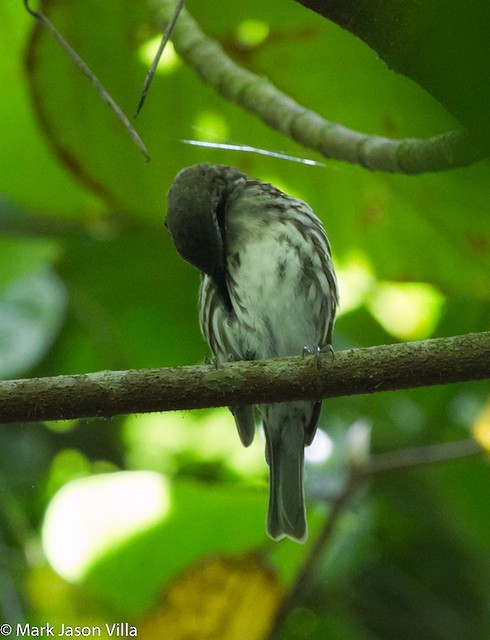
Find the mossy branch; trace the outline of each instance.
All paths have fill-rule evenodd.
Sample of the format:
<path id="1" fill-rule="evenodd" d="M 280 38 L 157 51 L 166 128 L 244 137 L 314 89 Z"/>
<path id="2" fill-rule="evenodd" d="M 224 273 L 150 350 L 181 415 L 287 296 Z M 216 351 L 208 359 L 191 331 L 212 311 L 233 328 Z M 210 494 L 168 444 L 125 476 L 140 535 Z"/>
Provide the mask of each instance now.
<path id="1" fill-rule="evenodd" d="M 226 363 L 218 368 L 211 365 L 120 371 L 107 371 L 76 375 L 26 379 L 0 382 L 0 423 L 115 416 L 125 414 L 275 402 L 304 399 L 318 399 L 451 383 L 490 378 L 490 331 L 460 336 L 342 351 L 332 355 L 281 358 L 276 360 Z"/>

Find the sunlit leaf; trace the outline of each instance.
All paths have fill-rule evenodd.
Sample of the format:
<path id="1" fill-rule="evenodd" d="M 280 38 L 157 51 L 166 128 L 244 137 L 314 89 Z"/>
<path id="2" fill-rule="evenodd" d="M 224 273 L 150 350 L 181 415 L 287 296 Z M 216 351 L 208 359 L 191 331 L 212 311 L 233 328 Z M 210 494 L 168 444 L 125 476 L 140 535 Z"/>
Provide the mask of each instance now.
<path id="1" fill-rule="evenodd" d="M 368 300 L 368 307 L 383 327 L 391 334 L 399 338 L 407 340 L 419 340 L 430 337 L 439 320 L 441 308 L 445 298 L 433 287 L 424 283 L 380 283 L 371 293 Z"/>
<path id="2" fill-rule="evenodd" d="M 60 489 L 49 505 L 43 527 L 43 543 L 46 554 L 50 562 L 60 575 L 69 580 L 76 582 L 80 580 L 94 562 L 110 548 L 123 542 L 135 532 L 149 527 L 166 515 L 170 507 L 168 489 L 163 476 L 149 472 L 119 472 L 121 473 L 103 474 L 73 480 Z"/>
<path id="3" fill-rule="evenodd" d="M 472 430 L 475 438 L 487 452 L 490 451 L 490 402 L 488 402 L 480 411 L 474 422 Z"/>

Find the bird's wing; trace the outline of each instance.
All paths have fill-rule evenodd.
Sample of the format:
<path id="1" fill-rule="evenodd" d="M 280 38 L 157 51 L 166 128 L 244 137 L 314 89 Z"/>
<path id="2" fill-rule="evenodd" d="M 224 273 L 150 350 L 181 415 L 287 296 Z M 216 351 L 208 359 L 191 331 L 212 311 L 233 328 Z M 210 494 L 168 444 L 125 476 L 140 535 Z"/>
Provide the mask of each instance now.
<path id="1" fill-rule="evenodd" d="M 208 276 L 204 275 L 201 282 L 199 298 L 199 319 L 202 334 L 208 343 L 218 364 L 232 360 L 243 359 L 235 339 L 235 334 L 233 330 L 233 323 L 235 319 L 233 311 L 228 309 L 226 302 L 223 298 L 216 283 Z M 248 446 L 252 443 L 255 433 L 255 422 L 253 405 L 235 407 L 229 407 L 234 417 L 239 436 L 244 446 Z"/>

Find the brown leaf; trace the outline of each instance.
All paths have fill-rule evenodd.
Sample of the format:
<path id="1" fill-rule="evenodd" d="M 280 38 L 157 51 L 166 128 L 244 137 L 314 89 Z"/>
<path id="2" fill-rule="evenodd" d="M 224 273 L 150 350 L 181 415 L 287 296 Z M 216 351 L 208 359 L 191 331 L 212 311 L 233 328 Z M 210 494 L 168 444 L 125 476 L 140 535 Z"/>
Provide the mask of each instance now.
<path id="1" fill-rule="evenodd" d="M 139 640 L 150 640 L 163 637 L 167 640 L 244 640 L 260 640 L 266 637 L 281 599 L 282 593 L 275 573 L 266 565 L 262 556 L 256 552 L 238 557 L 220 555 L 205 559 L 189 567 L 169 584 L 161 604 L 148 615 L 139 625 Z"/>

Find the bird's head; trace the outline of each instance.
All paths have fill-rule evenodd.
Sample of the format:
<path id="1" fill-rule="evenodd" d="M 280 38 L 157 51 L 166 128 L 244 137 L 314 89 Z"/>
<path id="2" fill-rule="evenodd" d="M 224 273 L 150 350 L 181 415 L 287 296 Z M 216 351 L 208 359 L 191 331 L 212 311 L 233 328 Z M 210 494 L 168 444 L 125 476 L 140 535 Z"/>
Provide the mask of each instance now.
<path id="1" fill-rule="evenodd" d="M 224 211 L 228 190 L 227 181 L 221 167 L 200 163 L 179 171 L 167 195 L 167 216 L 165 224 L 181 257 L 206 274 L 213 276 L 223 271 L 225 267 L 224 228 Z"/>

